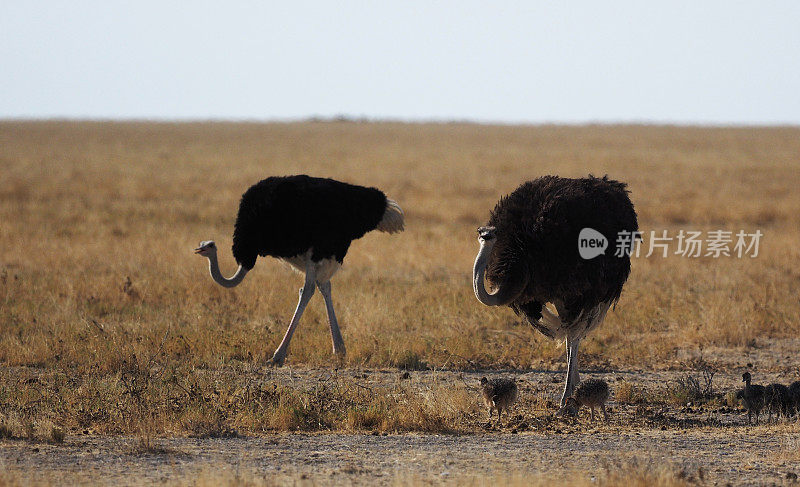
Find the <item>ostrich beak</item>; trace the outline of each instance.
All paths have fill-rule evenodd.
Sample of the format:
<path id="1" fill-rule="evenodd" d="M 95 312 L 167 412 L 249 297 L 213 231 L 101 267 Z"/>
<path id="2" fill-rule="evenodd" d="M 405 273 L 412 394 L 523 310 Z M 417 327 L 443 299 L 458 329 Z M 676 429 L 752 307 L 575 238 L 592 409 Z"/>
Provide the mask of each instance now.
<path id="1" fill-rule="evenodd" d="M 199 254 L 205 249 L 202 247 L 197 247 L 199 248 L 195 248 L 194 251 L 195 254 Z"/>

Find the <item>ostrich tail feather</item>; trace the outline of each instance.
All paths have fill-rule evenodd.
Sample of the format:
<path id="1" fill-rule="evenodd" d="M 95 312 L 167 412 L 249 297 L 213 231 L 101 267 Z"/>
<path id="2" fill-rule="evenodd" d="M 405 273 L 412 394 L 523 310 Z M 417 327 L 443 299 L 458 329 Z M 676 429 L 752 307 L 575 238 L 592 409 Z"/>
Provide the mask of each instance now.
<path id="1" fill-rule="evenodd" d="M 387 202 L 385 211 L 381 220 L 377 226 L 377 230 L 388 233 L 397 233 L 404 230 L 404 213 L 398 204 L 394 201 L 387 198 Z"/>
<path id="2" fill-rule="evenodd" d="M 556 313 L 551 312 L 546 303 L 542 308 L 542 316 L 541 320 L 545 327 L 551 330 L 557 330 L 563 328 L 564 324 Z"/>

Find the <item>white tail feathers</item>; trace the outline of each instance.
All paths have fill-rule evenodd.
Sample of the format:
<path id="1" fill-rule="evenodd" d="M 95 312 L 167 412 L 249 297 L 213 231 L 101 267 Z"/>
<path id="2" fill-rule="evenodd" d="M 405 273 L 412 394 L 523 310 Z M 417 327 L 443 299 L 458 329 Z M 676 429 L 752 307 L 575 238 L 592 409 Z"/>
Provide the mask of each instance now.
<path id="1" fill-rule="evenodd" d="M 546 303 L 542 308 L 541 315 L 542 313 L 542 322 L 544 326 L 550 330 L 559 330 L 563 328 L 564 324 L 561 320 L 558 314 L 553 312 L 549 309 Z"/>
<path id="2" fill-rule="evenodd" d="M 396 202 L 387 198 L 387 203 L 385 211 L 381 220 L 377 225 L 377 229 L 380 231 L 390 233 L 396 233 L 404 230 L 404 214 L 402 210 Z"/>

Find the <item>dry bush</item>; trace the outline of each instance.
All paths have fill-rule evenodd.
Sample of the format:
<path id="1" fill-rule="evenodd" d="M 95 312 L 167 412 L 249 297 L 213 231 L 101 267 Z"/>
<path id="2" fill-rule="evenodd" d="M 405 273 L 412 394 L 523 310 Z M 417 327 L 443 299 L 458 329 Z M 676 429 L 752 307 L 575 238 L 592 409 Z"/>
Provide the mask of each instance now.
<path id="1" fill-rule="evenodd" d="M 677 379 L 668 389 L 668 400 L 673 404 L 702 403 L 718 397 L 714 394 L 713 381 L 714 372 L 710 369 L 704 369 L 702 372 L 702 379 L 698 379 L 693 375 L 688 374 Z"/>
<path id="2" fill-rule="evenodd" d="M 642 404 L 650 402 L 645 390 L 629 381 L 622 381 L 616 388 L 614 394 L 614 398 L 617 403 L 626 404 Z"/>
<path id="3" fill-rule="evenodd" d="M 724 404 L 729 407 L 733 408 L 737 408 L 741 406 L 741 400 L 736 397 L 738 392 L 742 389 L 738 389 L 740 390 L 736 390 L 728 391 L 725 395 L 725 399 Z"/>

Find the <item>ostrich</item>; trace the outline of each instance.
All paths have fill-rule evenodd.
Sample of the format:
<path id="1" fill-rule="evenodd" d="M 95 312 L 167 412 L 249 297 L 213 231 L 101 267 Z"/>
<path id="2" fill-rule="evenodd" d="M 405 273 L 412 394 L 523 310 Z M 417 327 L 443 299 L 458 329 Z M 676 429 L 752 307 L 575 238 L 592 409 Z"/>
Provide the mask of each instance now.
<path id="1" fill-rule="evenodd" d="M 226 278 L 221 275 L 217 258 L 217 248 L 213 241 L 202 241 L 194 252 L 208 259 L 211 276 L 215 282 L 227 288 L 237 286 L 253 267 L 258 256 L 270 256 L 284 260 L 297 270 L 305 274 L 304 286 L 299 289 L 299 301 L 284 337 L 272 357 L 272 363 L 279 366 L 284 363 L 292 336 L 304 311 L 316 288 L 320 290 L 326 305 L 334 354 L 344 357 L 346 350 L 333 307 L 330 279 L 340 267 L 352 241 L 375 229 L 391 234 L 404 230 L 403 213 L 399 205 L 378 189 L 359 186 L 329 179 L 298 175 L 282 177 L 269 177 L 250 187 L 242 196 L 234 229 L 232 253 L 239 266 L 232 278 Z"/>
<path id="2" fill-rule="evenodd" d="M 595 417 L 595 408 L 601 408 L 604 416 L 604 420 L 608 423 L 608 416 L 605 405 L 610 395 L 608 383 L 601 379 L 589 379 L 580 383 L 576 388 L 573 396 L 569 397 L 559 412 L 559 414 L 567 414 L 571 416 L 576 416 L 581 406 L 586 406 L 590 408 L 591 415 L 591 419 L 594 423 Z"/>
<path id="3" fill-rule="evenodd" d="M 489 412 L 490 420 L 492 419 L 492 411 L 497 409 L 499 423 L 503 410 L 505 410 L 508 416 L 510 407 L 517 401 L 518 388 L 514 379 L 499 378 L 489 379 L 483 376 L 480 380 L 483 401 Z"/>
<path id="4" fill-rule="evenodd" d="M 781 415 L 788 418 L 790 401 L 790 393 L 788 387 L 782 384 L 776 383 L 765 386 L 765 406 L 768 410 L 768 423 L 771 423 L 772 413 L 775 412 L 777 422 Z"/>
<path id="5" fill-rule="evenodd" d="M 479 302 L 489 306 L 509 306 L 545 336 L 565 341 L 567 357 L 567 374 L 561 401 L 562 408 L 579 381 L 578 368 L 578 348 L 581 340 L 603 321 L 608 309 L 617 302 L 630 271 L 631 242 L 638 231 L 637 217 L 624 183 L 591 175 L 587 178 L 573 179 L 547 175 L 525 183 L 499 201 L 493 209 L 487 225 L 478 229 L 480 248 L 473 267 L 474 292 Z M 605 253 L 589 259 L 582 258 L 578 251 L 579 235 L 584 228 L 591 228 L 604 236 L 610 247 Z M 615 251 L 615 243 L 625 234 L 629 240 Z M 487 292 L 484 282 L 485 278 L 495 289 L 493 293 Z M 545 303 L 553 303 L 556 313 L 550 310 Z"/>
<path id="6" fill-rule="evenodd" d="M 748 414 L 748 424 L 751 424 L 752 416 L 754 413 L 756 417 L 756 426 L 758 423 L 759 415 L 767 400 L 767 396 L 765 387 L 760 385 L 751 384 L 752 377 L 749 371 L 742 374 L 742 380 L 745 384 L 745 387 L 736 394 L 737 399 L 742 399 L 746 407 Z"/>

